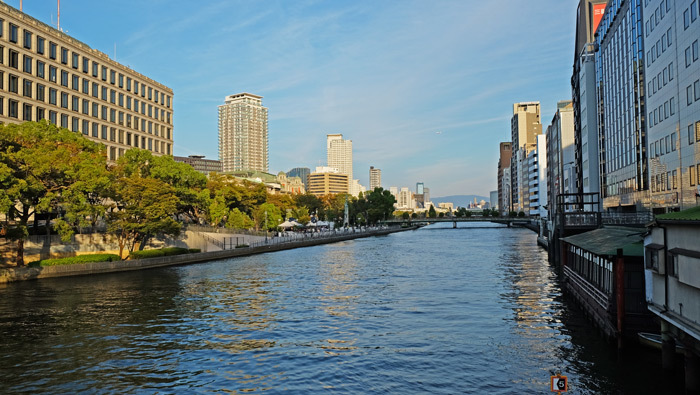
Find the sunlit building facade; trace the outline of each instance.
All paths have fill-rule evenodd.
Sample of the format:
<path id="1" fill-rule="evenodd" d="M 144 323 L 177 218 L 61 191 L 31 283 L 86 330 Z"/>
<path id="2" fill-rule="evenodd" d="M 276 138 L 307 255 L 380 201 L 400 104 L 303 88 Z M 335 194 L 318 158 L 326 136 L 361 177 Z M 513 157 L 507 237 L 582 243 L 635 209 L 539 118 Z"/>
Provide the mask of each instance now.
<path id="1" fill-rule="evenodd" d="M 173 143 L 173 90 L 111 59 L 107 55 L 48 25 L 4 3 L 0 3 L 0 122 L 7 123 L 46 120 L 61 127 L 69 129 L 105 146 L 108 160 L 114 161 L 123 155 L 126 150 L 135 147 L 148 150 L 157 155 L 172 155 Z"/>
<path id="2" fill-rule="evenodd" d="M 224 172 L 246 170 L 268 172 L 269 163 L 268 152 L 268 109 L 262 106 L 262 97 L 248 93 L 241 93 L 225 97 L 225 104 L 218 106 L 219 156 Z"/>

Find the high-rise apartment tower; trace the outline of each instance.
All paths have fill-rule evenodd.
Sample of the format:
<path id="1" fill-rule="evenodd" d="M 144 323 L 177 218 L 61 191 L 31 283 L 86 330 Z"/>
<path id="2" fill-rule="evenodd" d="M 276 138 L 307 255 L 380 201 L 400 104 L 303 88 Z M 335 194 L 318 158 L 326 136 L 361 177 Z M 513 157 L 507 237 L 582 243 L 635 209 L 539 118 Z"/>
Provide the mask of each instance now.
<path id="1" fill-rule="evenodd" d="M 222 163 L 222 168 L 224 172 L 244 170 L 251 170 L 268 172 L 269 161 L 268 154 L 268 109 L 262 106 L 262 97 L 248 93 L 241 93 L 225 97 L 225 104 L 219 106 L 219 158 Z"/>
<path id="2" fill-rule="evenodd" d="M 342 134 L 329 134 L 327 137 L 327 159 L 328 167 L 335 168 L 342 174 L 347 174 L 349 180 L 353 180 L 352 140 L 345 140 L 342 138 Z"/>
<path id="3" fill-rule="evenodd" d="M 370 180 L 370 191 L 372 191 L 376 188 L 381 186 L 381 170 L 373 167 L 374 166 L 370 166 L 370 170 L 369 174 Z"/>

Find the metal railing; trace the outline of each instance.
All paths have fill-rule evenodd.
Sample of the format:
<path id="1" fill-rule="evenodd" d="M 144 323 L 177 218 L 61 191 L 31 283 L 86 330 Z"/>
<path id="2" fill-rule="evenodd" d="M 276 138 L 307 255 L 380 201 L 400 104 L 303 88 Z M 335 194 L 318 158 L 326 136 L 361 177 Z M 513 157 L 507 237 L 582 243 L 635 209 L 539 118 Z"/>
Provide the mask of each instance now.
<path id="1" fill-rule="evenodd" d="M 311 232 L 287 232 L 279 233 L 260 241 L 249 244 L 251 248 L 269 245 L 276 245 L 296 242 L 308 240 L 327 239 L 327 240 L 340 239 L 346 236 L 356 234 L 370 234 L 381 230 L 388 229 L 388 226 L 380 226 L 376 227 L 341 228 L 331 230 L 327 230 Z"/>

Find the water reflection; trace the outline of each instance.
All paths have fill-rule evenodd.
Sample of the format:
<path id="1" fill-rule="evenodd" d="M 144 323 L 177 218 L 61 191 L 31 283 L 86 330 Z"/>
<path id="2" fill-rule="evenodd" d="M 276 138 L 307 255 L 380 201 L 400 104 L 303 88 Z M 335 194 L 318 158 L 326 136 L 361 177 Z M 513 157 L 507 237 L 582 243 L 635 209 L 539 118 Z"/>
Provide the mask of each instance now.
<path id="1" fill-rule="evenodd" d="M 549 375 L 557 371 L 569 376 L 573 393 L 644 392 L 648 389 L 663 393 L 646 372 L 654 370 L 653 360 L 640 356 L 621 365 L 615 362 L 579 313 L 567 306 L 543 251 L 534 246 L 534 233 L 520 229 L 437 229 L 430 227 L 420 231 L 183 267 L 90 277 L 11 284 L 2 288 L 0 302 L 0 362 L 4 369 L 2 392 L 218 392 L 227 392 L 458 393 L 548 393 Z"/>

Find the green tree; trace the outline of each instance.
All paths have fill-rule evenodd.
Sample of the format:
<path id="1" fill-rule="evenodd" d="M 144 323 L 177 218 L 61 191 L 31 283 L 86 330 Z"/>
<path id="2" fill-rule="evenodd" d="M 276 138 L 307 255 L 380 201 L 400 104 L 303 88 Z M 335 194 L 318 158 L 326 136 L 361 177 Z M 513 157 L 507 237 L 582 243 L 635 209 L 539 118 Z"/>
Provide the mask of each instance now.
<path id="1" fill-rule="evenodd" d="M 438 215 L 439 218 L 444 218 L 445 216 L 444 212 L 440 212 Z"/>
<path id="2" fill-rule="evenodd" d="M 229 209 L 223 192 L 217 191 L 213 199 L 211 199 L 208 209 L 208 219 L 210 224 L 214 226 L 220 226 L 229 213 Z"/>
<path id="3" fill-rule="evenodd" d="M 518 217 L 525 217 L 525 213 L 523 211 L 519 211 L 521 212 L 518 212 Z"/>
<path id="4" fill-rule="evenodd" d="M 484 209 L 482 212 L 482 216 L 485 217 L 489 217 L 491 212 L 492 211 L 488 209 Z"/>
<path id="5" fill-rule="evenodd" d="M 28 235 L 28 219 L 34 214 L 56 215 L 60 209 L 67 212 L 67 217 L 62 220 L 59 230 L 64 238 L 73 233 L 72 224 L 85 224 L 96 219 L 101 213 L 101 207 L 91 206 L 92 202 L 85 193 L 100 195 L 100 189 L 106 185 L 106 161 L 103 147 L 85 138 L 81 135 L 55 126 L 45 121 L 0 126 L 0 210 L 6 213 L 8 222 L 7 236 L 17 242 L 16 253 L 16 264 L 20 266 L 24 264 L 24 243 Z"/>
<path id="6" fill-rule="evenodd" d="M 273 204 L 269 203 L 264 203 L 255 209 L 253 217 L 253 222 L 254 220 L 256 230 L 273 230 L 277 228 L 282 219 L 281 213 L 278 207 Z M 267 222 L 267 227 L 264 226 Z"/>
<path id="7" fill-rule="evenodd" d="M 404 220 L 408 220 L 410 219 L 410 215 L 409 212 L 403 212 L 402 215 L 402 219 Z"/>
<path id="8" fill-rule="evenodd" d="M 367 214 L 368 223 L 373 224 L 386 219 L 391 218 L 396 201 L 395 197 L 391 193 L 391 192 L 380 187 L 377 188 L 365 195 L 367 200 L 368 207 L 367 210 Z"/>
<path id="9" fill-rule="evenodd" d="M 492 209 L 491 212 L 491 216 L 494 217 L 498 217 L 500 216 L 500 212 L 498 210 L 494 209 Z"/>
<path id="10" fill-rule="evenodd" d="M 229 211 L 228 218 L 226 223 L 226 227 L 230 228 L 241 229 L 249 229 L 253 228 L 255 224 L 247 215 L 236 208 Z"/>
<path id="11" fill-rule="evenodd" d="M 436 218 L 437 216 L 436 210 L 435 209 L 433 205 L 430 205 L 430 207 L 428 211 L 428 217 L 431 218 Z"/>
<path id="12" fill-rule="evenodd" d="M 303 206 L 291 210 L 292 215 L 296 220 L 299 224 L 305 225 L 309 223 L 311 219 L 307 208 Z"/>
<path id="13" fill-rule="evenodd" d="M 418 218 L 418 214 L 414 212 L 411 214 L 411 218 L 413 219 L 417 219 Z"/>
<path id="14" fill-rule="evenodd" d="M 298 194 L 294 195 L 294 202 L 297 207 L 306 207 L 309 213 L 313 214 L 315 213 L 320 214 L 323 208 L 323 201 L 319 198 L 309 193 L 304 194 Z"/>
<path id="15" fill-rule="evenodd" d="M 180 225 L 173 217 L 177 211 L 178 200 L 175 189 L 163 181 L 152 178 L 141 177 L 137 174 L 130 176 L 120 176 L 118 168 L 116 176 L 111 185 L 111 196 L 114 202 L 115 206 L 108 216 L 108 231 L 117 237 L 121 257 L 125 248 L 131 253 L 138 242 L 142 247 L 149 237 L 159 234 L 177 236 L 180 230 Z"/>

